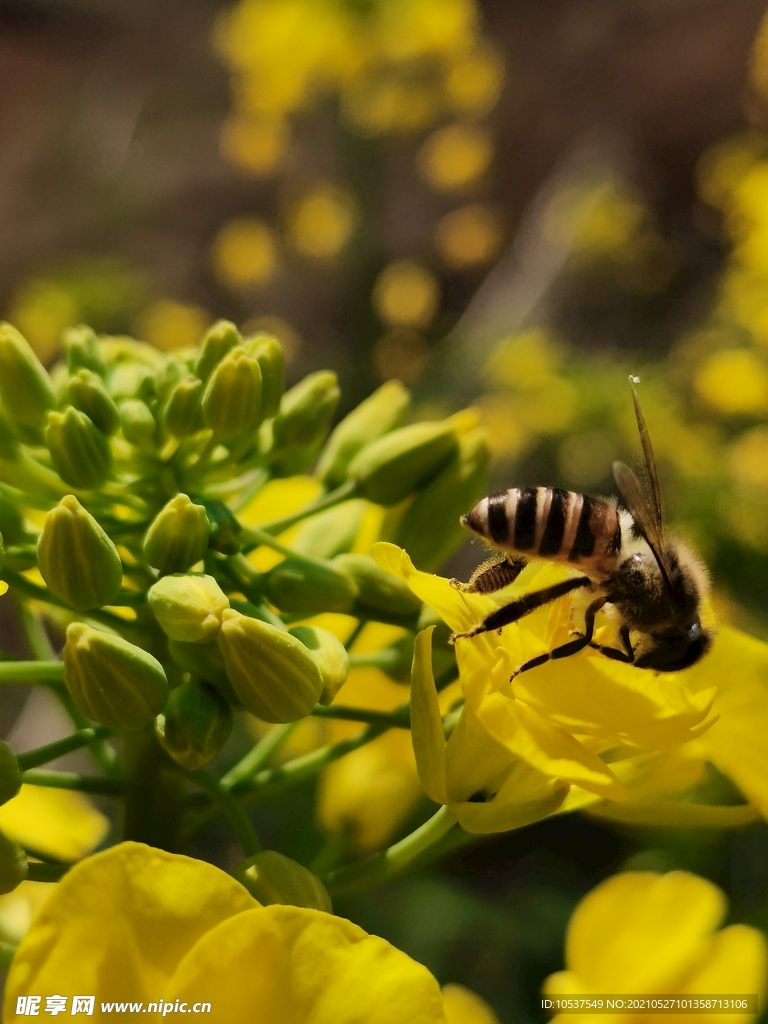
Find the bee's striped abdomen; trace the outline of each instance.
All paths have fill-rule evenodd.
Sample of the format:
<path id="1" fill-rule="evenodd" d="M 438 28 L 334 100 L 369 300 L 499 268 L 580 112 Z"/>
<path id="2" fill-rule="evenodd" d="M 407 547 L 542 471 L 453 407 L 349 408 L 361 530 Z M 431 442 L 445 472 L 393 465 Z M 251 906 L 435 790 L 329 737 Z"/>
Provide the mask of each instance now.
<path id="1" fill-rule="evenodd" d="M 512 488 L 482 499 L 463 520 L 466 525 L 501 550 L 577 564 L 586 571 L 591 570 L 599 574 L 608 574 L 614 570 L 621 545 L 621 532 L 618 512 L 611 503 L 574 492 L 544 487 Z"/>

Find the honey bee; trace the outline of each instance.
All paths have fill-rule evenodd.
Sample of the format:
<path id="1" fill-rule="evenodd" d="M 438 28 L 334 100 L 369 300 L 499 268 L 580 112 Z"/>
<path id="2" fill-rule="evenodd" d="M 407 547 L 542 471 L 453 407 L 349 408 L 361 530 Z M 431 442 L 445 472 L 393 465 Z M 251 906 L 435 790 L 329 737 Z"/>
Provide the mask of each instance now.
<path id="1" fill-rule="evenodd" d="M 611 659 L 658 672 L 680 671 L 699 661 L 712 646 L 712 632 L 700 623 L 700 604 L 709 592 L 709 575 L 697 556 L 682 542 L 665 533 L 662 500 L 651 442 L 635 386 L 637 378 L 629 377 L 644 463 L 639 476 L 623 462 L 613 463 L 613 473 L 624 507 L 612 498 L 602 499 L 550 487 L 515 487 L 480 500 L 461 522 L 500 553 L 477 569 L 467 584 L 452 581 L 462 592 L 491 593 L 515 580 L 530 558 L 542 558 L 576 567 L 583 573 L 538 591 L 533 591 L 494 611 L 469 632 L 452 635 L 453 641 L 498 629 L 581 587 L 589 596 L 584 629 L 572 640 L 524 663 L 514 675 L 553 660 L 568 657 L 589 646 Z M 621 649 L 593 642 L 596 615 L 602 609 L 618 618 Z"/>

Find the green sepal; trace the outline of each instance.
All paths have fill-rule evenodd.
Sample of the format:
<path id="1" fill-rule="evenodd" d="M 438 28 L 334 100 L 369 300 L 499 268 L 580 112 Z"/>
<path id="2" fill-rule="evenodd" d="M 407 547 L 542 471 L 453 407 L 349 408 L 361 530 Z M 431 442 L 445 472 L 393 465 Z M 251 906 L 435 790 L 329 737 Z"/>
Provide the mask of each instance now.
<path id="1" fill-rule="evenodd" d="M 122 564 L 115 545 L 95 519 L 72 494 L 63 498 L 55 508 L 48 512 L 38 542 L 38 568 L 49 590 L 71 607 L 80 611 L 98 608 L 111 604 L 119 594 L 122 578 Z"/>
<path id="2" fill-rule="evenodd" d="M 228 704 L 215 690 L 194 679 L 175 688 L 170 694 L 164 710 L 156 719 L 155 731 L 160 744 L 175 761 L 189 771 L 195 771 L 211 761 L 222 749 L 230 736 L 232 728 L 232 714 Z"/>
<path id="3" fill-rule="evenodd" d="M 415 615 L 420 611 L 422 602 L 412 593 L 404 581 L 379 568 L 371 556 L 351 553 L 338 555 L 333 561 L 334 565 L 353 579 L 358 589 L 357 605 L 361 610 L 378 611 L 394 615 Z"/>
<path id="4" fill-rule="evenodd" d="M 312 872 L 277 851 L 270 850 L 259 852 L 236 866 L 232 874 L 251 894 L 263 906 L 278 904 L 306 908 L 333 914 L 331 899 L 324 885 Z"/>
<path id="5" fill-rule="evenodd" d="M 357 482 L 359 493 L 372 502 L 386 506 L 394 505 L 428 483 L 458 451 L 458 441 L 453 423 L 449 420 L 434 422 L 422 422 L 399 428 L 368 444 L 359 451 L 348 467 L 348 476 Z"/>
<path id="6" fill-rule="evenodd" d="M 334 612 L 347 613 L 351 611 L 358 596 L 358 588 L 350 576 L 329 562 L 288 557 L 272 569 L 265 577 L 267 598 L 275 605 L 285 612 Z"/>
<path id="7" fill-rule="evenodd" d="M 0 832 L 0 894 L 6 894 L 14 890 L 28 877 L 28 865 L 25 852 L 20 845 Z"/>
<path id="8" fill-rule="evenodd" d="M 256 429 L 261 421 L 261 369 L 256 359 L 248 355 L 243 347 L 239 346 L 230 351 L 212 372 L 205 389 L 202 400 L 203 417 L 208 427 L 218 436 L 224 438 L 231 437 Z"/>
<path id="9" fill-rule="evenodd" d="M 98 429 L 106 436 L 113 434 L 120 426 L 120 415 L 117 406 L 107 390 L 100 376 L 86 368 L 81 368 L 67 381 L 67 399 L 76 408 L 88 415 Z"/>
<path id="10" fill-rule="evenodd" d="M 160 510 L 150 525 L 143 539 L 143 552 L 148 563 L 162 574 L 182 573 L 201 560 L 207 549 L 210 530 L 206 509 L 202 505 L 193 503 L 187 495 L 179 493 Z"/>
<path id="11" fill-rule="evenodd" d="M 284 390 L 284 355 L 282 347 L 277 338 L 265 333 L 259 333 L 246 339 L 244 346 L 247 352 L 257 360 L 261 370 L 262 380 L 261 416 L 265 419 L 274 417 L 279 410 Z"/>
<path id="12" fill-rule="evenodd" d="M 119 403 L 119 411 L 123 435 L 128 442 L 136 446 L 150 445 L 154 438 L 157 426 L 154 416 L 145 401 L 136 398 L 124 400 Z"/>
<path id="13" fill-rule="evenodd" d="M 330 371 L 318 371 L 307 376 L 283 395 L 279 411 L 273 422 L 273 444 L 276 451 L 310 448 L 322 441 L 341 396 L 336 374 Z"/>
<path id="14" fill-rule="evenodd" d="M 102 377 L 106 371 L 106 365 L 100 351 L 97 336 L 91 328 L 85 325 L 80 325 L 76 327 L 66 329 L 63 334 L 63 342 L 66 355 L 66 363 L 70 374 L 75 374 L 81 369 L 86 369 Z"/>
<path id="15" fill-rule="evenodd" d="M 202 405 L 203 383 L 197 377 L 189 376 L 174 386 L 169 396 L 163 415 L 163 422 L 169 433 L 178 438 L 184 438 L 192 435 L 203 427 Z"/>
<path id="16" fill-rule="evenodd" d="M 204 643 L 213 639 L 219 630 L 223 614 L 229 607 L 229 601 L 214 578 L 208 575 L 187 573 L 164 576 L 151 587 L 147 596 L 148 603 L 160 626 L 170 639 L 192 643 Z"/>
<path id="17" fill-rule="evenodd" d="M 203 382 L 207 381 L 209 377 L 215 368 L 231 349 L 240 344 L 242 340 L 240 333 L 232 322 L 222 319 L 213 324 L 206 332 L 202 340 L 194 371 L 197 377 Z"/>
<path id="18" fill-rule="evenodd" d="M 0 324 L 0 396 L 8 416 L 16 423 L 29 428 L 38 428 L 42 425 L 46 412 L 55 407 L 55 395 L 51 379 L 26 340 L 11 324 L 4 322 Z"/>
<path id="19" fill-rule="evenodd" d="M 349 669 L 349 657 L 345 647 L 338 638 L 327 630 L 313 626 L 297 626 L 288 631 L 304 644 L 318 668 L 323 682 L 323 688 L 317 703 L 325 705 L 330 704 L 346 680 Z"/>
<path id="20" fill-rule="evenodd" d="M 65 683 L 72 699 L 80 711 L 91 719 L 108 727 L 126 731 L 138 731 L 147 727 L 164 708 L 168 695 L 168 685 L 165 672 L 160 662 L 147 652 L 116 635 L 99 630 L 80 622 L 73 622 L 68 626 L 63 654 Z"/>
<path id="21" fill-rule="evenodd" d="M 21 787 L 22 781 L 21 773 L 15 753 L 7 742 L 0 740 L 0 804 L 4 804 L 18 793 Z"/>
<path id="22" fill-rule="evenodd" d="M 54 468 L 64 482 L 77 489 L 95 489 L 105 483 L 109 477 L 112 466 L 112 453 L 108 440 L 85 413 L 70 406 L 63 412 L 49 412 L 45 432 L 45 442 L 49 450 Z"/>
<path id="23" fill-rule="evenodd" d="M 403 424 L 409 415 L 411 398 L 410 393 L 399 381 L 392 380 L 385 383 L 344 418 L 333 430 L 321 454 L 315 473 L 327 488 L 334 488 L 344 482 L 349 464 L 358 451 L 367 444 Z"/>
<path id="24" fill-rule="evenodd" d="M 307 716 L 318 701 L 323 689 L 323 681 L 319 668 L 304 644 L 285 630 L 229 609 L 224 612 L 218 638 L 230 682 L 245 709 L 266 722 L 285 723 L 296 721 Z"/>

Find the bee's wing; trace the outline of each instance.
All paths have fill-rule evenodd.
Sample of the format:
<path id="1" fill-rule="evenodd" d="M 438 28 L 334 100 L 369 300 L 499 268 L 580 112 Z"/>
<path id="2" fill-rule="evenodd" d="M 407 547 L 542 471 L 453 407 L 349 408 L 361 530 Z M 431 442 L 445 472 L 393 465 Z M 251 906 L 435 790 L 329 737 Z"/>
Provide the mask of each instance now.
<path id="1" fill-rule="evenodd" d="M 613 464 L 614 477 L 622 498 L 640 532 L 648 544 L 668 585 L 670 585 L 668 564 L 665 552 L 662 527 L 653 504 L 653 498 L 647 494 L 645 489 L 632 469 L 623 462 L 618 461 Z"/>
<path id="2" fill-rule="evenodd" d="M 643 465 L 645 480 L 650 496 L 650 507 L 660 535 L 663 533 L 664 525 L 663 504 L 656 466 L 655 458 L 648 430 L 637 393 L 634 384 L 634 380 L 630 376 L 630 384 L 636 418 L 643 454 Z"/>

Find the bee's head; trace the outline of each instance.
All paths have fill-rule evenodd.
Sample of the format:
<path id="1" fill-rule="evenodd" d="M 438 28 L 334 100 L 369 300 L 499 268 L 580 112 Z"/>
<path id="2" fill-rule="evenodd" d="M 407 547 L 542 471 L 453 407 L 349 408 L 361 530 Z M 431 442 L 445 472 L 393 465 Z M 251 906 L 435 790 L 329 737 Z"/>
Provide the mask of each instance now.
<path id="1" fill-rule="evenodd" d="M 690 667 L 702 658 L 709 650 L 712 644 L 713 633 L 703 627 L 697 618 L 696 621 L 684 628 L 669 629 L 661 633 L 652 633 L 654 646 L 635 660 L 635 666 L 662 672 L 678 671 Z"/>

